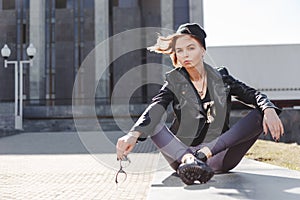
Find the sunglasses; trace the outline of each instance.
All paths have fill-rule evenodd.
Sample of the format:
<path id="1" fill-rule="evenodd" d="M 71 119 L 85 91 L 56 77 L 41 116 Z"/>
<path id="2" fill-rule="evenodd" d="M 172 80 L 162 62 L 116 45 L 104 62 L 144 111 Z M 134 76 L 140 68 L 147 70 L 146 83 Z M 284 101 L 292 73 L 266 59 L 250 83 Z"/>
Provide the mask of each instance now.
<path id="1" fill-rule="evenodd" d="M 124 156 L 124 158 L 119 160 L 120 168 L 117 173 L 115 177 L 115 182 L 116 184 L 125 182 L 125 181 L 127 177 L 127 173 L 122 169 L 128 167 L 131 162 L 129 158 L 126 156 Z"/>

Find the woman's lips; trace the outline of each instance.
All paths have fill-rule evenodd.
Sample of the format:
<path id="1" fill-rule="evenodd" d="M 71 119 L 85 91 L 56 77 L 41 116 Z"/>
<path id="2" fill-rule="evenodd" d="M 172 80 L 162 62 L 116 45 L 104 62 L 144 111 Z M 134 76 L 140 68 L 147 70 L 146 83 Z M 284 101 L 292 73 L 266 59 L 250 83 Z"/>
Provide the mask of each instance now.
<path id="1" fill-rule="evenodd" d="M 192 62 L 190 60 L 186 60 L 185 62 L 184 60 L 184 64 L 190 64 Z"/>

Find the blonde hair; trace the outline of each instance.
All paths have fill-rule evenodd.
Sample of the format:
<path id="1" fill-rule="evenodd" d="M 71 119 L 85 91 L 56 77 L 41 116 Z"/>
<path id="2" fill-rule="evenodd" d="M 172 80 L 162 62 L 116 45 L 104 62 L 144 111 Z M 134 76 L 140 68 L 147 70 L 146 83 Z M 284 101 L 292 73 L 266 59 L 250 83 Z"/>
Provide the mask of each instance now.
<path id="1" fill-rule="evenodd" d="M 180 37 L 184 35 L 176 33 L 165 37 L 160 35 L 159 34 L 155 45 L 148 47 L 147 49 L 152 52 L 160 53 L 164 54 L 169 55 L 171 59 L 174 66 L 175 67 L 181 67 L 178 62 L 177 59 L 177 57 L 175 52 L 175 48 L 176 40 Z"/>
<path id="2" fill-rule="evenodd" d="M 175 46 L 177 39 L 183 36 L 188 35 L 192 38 L 196 39 L 200 45 L 200 46 L 204 47 L 203 46 L 197 37 L 193 36 L 194 35 L 186 34 L 176 33 L 165 37 L 160 35 L 159 34 L 157 40 L 156 44 L 147 48 L 150 52 L 162 53 L 163 54 L 169 55 L 172 61 L 173 66 L 176 68 L 181 67 L 181 66 L 178 62 L 177 57 L 175 51 Z"/>

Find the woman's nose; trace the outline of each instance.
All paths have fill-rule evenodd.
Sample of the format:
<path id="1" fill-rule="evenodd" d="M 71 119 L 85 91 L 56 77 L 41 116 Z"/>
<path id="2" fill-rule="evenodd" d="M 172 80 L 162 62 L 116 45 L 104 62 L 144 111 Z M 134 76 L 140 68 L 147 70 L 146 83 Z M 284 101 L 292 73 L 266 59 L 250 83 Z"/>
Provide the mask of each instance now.
<path id="1" fill-rule="evenodd" d="M 185 49 L 183 52 L 183 56 L 186 57 L 188 57 L 188 53 Z"/>

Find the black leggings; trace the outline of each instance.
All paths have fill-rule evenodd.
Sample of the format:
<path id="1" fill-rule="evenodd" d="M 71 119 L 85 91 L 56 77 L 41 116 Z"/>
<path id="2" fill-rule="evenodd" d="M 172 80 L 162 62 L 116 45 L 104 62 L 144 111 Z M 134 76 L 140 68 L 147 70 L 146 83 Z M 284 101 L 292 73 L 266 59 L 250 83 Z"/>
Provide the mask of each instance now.
<path id="1" fill-rule="evenodd" d="M 241 160 L 246 153 L 255 142 L 258 138 L 262 131 L 262 114 L 256 109 L 240 120 L 233 126 L 227 131 L 212 141 L 208 143 L 203 143 L 197 146 L 193 147 L 188 147 L 183 143 L 164 125 L 158 125 L 157 129 L 156 134 L 151 137 L 152 140 L 157 147 L 164 156 L 174 170 L 177 170 L 183 156 L 188 153 L 193 153 L 198 150 L 205 146 L 209 148 L 212 153 L 212 157 L 207 160 L 207 164 L 217 173 L 222 173 L 227 172 L 235 167 Z"/>

